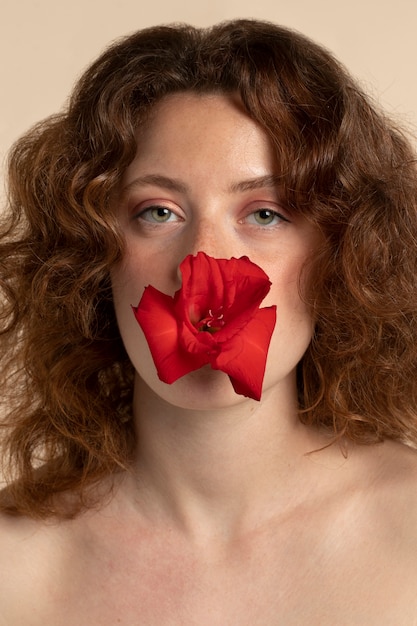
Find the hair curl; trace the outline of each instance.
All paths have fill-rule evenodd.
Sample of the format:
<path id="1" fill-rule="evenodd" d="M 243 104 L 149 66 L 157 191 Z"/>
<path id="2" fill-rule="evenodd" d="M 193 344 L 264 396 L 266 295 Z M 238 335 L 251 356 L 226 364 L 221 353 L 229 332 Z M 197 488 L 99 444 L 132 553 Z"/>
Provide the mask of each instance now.
<path id="1" fill-rule="evenodd" d="M 62 512 L 52 496 L 68 491 L 82 496 L 88 486 L 128 464 L 133 440 L 130 415 L 133 372 L 117 331 L 108 272 L 122 257 L 123 245 L 112 206 L 122 175 L 136 153 L 134 133 L 157 101 L 174 92 L 238 93 L 249 115 L 266 130 L 275 148 L 286 205 L 318 225 L 324 240 L 314 260 L 307 297 L 316 324 L 313 340 L 299 367 L 300 418 L 307 423 L 364 444 L 389 438 L 417 443 L 417 252 L 417 176 L 413 152 L 404 136 L 363 94 L 356 84 L 328 52 L 297 33 L 265 22 L 238 19 L 203 30 L 184 25 L 163 26 L 143 30 L 113 44 L 82 76 L 64 112 L 37 125 L 14 145 L 9 162 L 9 210 L 4 218 L 0 246 L 2 384 L 6 408 L 4 450 L 12 481 L 13 502 L 2 502 L 2 508 L 39 516 Z"/>

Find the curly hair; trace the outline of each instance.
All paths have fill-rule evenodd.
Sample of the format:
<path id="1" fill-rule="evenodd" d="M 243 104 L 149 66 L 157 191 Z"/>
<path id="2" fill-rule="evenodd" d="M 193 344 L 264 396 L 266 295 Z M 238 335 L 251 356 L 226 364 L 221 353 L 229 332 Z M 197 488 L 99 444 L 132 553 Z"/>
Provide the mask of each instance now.
<path id="1" fill-rule="evenodd" d="M 128 466 L 134 440 L 131 416 L 133 370 L 120 339 L 112 303 L 109 272 L 122 257 L 124 245 L 113 206 L 123 174 L 136 152 L 135 131 L 158 101 L 168 94 L 183 92 L 238 94 L 249 116 L 266 131 L 275 150 L 286 207 L 305 216 L 321 230 L 323 242 L 310 269 L 307 298 L 315 325 L 314 336 L 298 370 L 301 421 L 363 444 L 389 438 L 417 444 L 417 175 L 413 151 L 403 133 L 370 101 L 331 54 L 298 33 L 264 22 L 236 19 L 204 30 L 181 24 L 144 29 L 113 44 L 88 69 L 77 84 L 65 111 L 35 126 L 15 144 L 9 159 L 9 201 L 0 239 L 1 293 L 1 382 L 5 407 L 3 450 L 13 497 L 0 502 L 1 508 L 38 517 L 63 512 L 54 496 L 68 491 L 83 500 L 89 486 Z"/>

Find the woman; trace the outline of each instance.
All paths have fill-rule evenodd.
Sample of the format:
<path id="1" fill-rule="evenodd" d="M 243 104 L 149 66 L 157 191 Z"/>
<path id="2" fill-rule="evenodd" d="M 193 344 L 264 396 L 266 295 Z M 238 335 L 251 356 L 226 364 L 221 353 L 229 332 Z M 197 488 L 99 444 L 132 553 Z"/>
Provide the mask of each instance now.
<path id="1" fill-rule="evenodd" d="M 10 157 L 10 210 L 1 245 L 3 307 L 4 452 L 9 485 L 2 493 L 0 614 L 5 624 L 199 624 L 396 624 L 417 624 L 417 538 L 416 289 L 417 181 L 413 153 L 405 137 L 374 107 L 330 54 L 300 35 L 267 23 L 239 20 L 201 31 L 185 25 L 144 30 L 111 46 L 82 77 L 65 112 L 39 125 L 17 143 Z M 264 291 L 256 304 L 241 285 L 254 276 Z M 221 338 L 238 322 L 239 332 L 223 344 Z M 194 319 L 196 302 L 203 300 L 206 312 Z M 180 327 L 191 331 L 187 340 L 176 334 Z"/>

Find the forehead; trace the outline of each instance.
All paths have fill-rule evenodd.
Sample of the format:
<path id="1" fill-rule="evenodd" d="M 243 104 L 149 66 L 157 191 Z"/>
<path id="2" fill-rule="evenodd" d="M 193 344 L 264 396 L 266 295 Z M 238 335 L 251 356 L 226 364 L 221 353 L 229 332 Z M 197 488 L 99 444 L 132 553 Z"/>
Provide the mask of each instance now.
<path id="1" fill-rule="evenodd" d="M 218 94 L 197 94 L 187 93 L 169 95 L 155 105 L 146 120 L 136 130 L 137 152 L 136 157 L 128 169 L 127 177 L 131 171 L 140 168 L 161 170 L 165 167 L 188 170 L 197 168 L 197 163 L 220 174 L 226 163 L 229 170 L 232 166 L 238 176 L 240 168 L 248 176 L 248 170 L 254 170 L 252 175 L 258 175 L 257 169 L 268 170 L 272 173 L 275 158 L 272 146 L 265 131 L 247 114 L 238 98 L 234 95 Z"/>

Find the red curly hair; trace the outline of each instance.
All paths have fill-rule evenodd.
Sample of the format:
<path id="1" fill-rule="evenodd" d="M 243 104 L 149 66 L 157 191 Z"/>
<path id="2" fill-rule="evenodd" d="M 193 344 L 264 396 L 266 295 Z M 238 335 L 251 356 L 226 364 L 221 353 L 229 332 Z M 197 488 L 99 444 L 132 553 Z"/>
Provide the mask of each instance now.
<path id="1" fill-rule="evenodd" d="M 238 93 L 249 115 L 266 130 L 275 149 L 287 207 L 308 217 L 320 230 L 324 239 L 311 268 L 307 297 L 315 324 L 314 338 L 299 367 L 300 420 L 363 444 L 390 438 L 417 444 L 417 177 L 414 154 L 404 134 L 375 107 L 329 53 L 298 33 L 263 22 L 239 19 L 203 30 L 184 25 L 162 26 L 140 31 L 113 44 L 82 76 L 64 112 L 37 125 L 16 143 L 9 158 L 9 207 L 3 219 L 0 243 L 1 335 L 1 388 L 5 406 L 3 452 L 10 488 L 0 505 L 4 509 L 35 516 L 65 513 L 54 496 L 68 492 L 82 498 L 88 488 L 111 473 L 128 466 L 134 439 L 130 417 L 133 372 L 120 338 L 114 314 L 109 276 L 111 268 L 123 257 L 123 242 L 113 209 L 122 175 L 136 153 L 135 131 L 158 100 L 175 92 Z"/>

